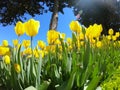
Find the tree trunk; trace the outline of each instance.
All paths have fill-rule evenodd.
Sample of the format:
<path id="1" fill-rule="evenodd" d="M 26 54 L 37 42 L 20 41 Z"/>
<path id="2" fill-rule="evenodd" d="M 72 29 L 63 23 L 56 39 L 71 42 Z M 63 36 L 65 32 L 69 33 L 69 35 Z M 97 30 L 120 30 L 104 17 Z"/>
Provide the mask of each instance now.
<path id="1" fill-rule="evenodd" d="M 57 29 L 58 21 L 58 14 L 59 4 L 59 0 L 54 0 L 54 4 L 53 9 L 52 18 L 51 18 L 49 30 L 56 30 Z"/>

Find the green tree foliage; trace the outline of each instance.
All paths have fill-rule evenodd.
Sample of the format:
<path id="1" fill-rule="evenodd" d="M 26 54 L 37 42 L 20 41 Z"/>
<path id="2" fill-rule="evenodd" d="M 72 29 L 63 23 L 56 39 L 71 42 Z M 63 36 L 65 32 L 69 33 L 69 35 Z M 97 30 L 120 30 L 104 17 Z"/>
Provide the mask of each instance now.
<path id="1" fill-rule="evenodd" d="M 42 15 L 43 13 L 52 12 L 53 12 L 53 13 L 50 24 L 50 29 L 55 29 L 57 28 L 58 16 L 58 12 L 60 12 L 64 14 L 63 10 L 65 7 L 69 7 L 69 8 L 73 7 L 76 3 L 80 1 L 81 0 L 1 0 L 0 3 L 0 24 L 1 22 L 4 26 L 10 24 L 15 23 L 20 20 L 21 21 L 26 18 L 25 15 L 26 14 L 30 14 L 28 15 L 35 16 L 37 14 L 38 14 Z"/>
<path id="2" fill-rule="evenodd" d="M 98 24 L 102 24 L 102 25 L 104 29 L 103 33 L 106 34 L 107 34 L 107 30 L 110 28 L 112 28 L 116 31 L 119 31 L 120 29 L 120 1 L 118 0 L 81 0 L 79 4 L 79 5 L 76 6 L 77 9 L 74 11 L 75 15 L 79 16 L 78 15 L 79 11 L 82 10 L 82 14 L 78 17 L 78 20 L 87 27 L 91 24 L 97 23 Z"/>

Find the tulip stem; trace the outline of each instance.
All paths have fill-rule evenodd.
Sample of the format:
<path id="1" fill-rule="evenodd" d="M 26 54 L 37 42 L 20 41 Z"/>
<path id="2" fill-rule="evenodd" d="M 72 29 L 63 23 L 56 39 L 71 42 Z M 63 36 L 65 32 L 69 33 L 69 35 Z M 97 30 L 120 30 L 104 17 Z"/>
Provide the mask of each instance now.
<path id="1" fill-rule="evenodd" d="M 30 62 L 31 66 L 30 69 L 31 67 L 31 80 L 35 79 L 33 77 L 33 58 L 34 60 L 33 55 L 33 46 L 32 45 L 33 37 L 31 37 L 31 47 L 32 53 L 32 57 Z"/>
<path id="2" fill-rule="evenodd" d="M 32 44 L 33 38 L 32 36 L 31 39 L 31 44 L 32 56 L 32 61 L 33 59 L 33 44 L 32 46 L 33 42 Z"/>

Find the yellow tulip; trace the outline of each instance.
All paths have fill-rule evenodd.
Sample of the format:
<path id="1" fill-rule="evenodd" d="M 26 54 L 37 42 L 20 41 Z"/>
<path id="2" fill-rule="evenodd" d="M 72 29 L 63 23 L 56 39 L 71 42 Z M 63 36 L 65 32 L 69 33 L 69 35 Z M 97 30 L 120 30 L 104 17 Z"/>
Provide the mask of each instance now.
<path id="1" fill-rule="evenodd" d="M 9 52 L 9 48 L 7 47 L 0 46 L 0 55 L 4 55 L 8 53 Z"/>
<path id="2" fill-rule="evenodd" d="M 24 50 L 23 53 L 24 55 L 28 55 L 32 54 L 32 49 L 30 48 L 28 48 Z"/>
<path id="3" fill-rule="evenodd" d="M 23 40 L 22 46 L 23 44 L 24 48 L 28 48 L 30 45 L 30 40 Z"/>
<path id="4" fill-rule="evenodd" d="M 108 40 L 111 40 L 112 38 L 109 34 L 107 37 Z"/>
<path id="5" fill-rule="evenodd" d="M 108 34 L 111 35 L 115 34 L 114 33 L 114 30 L 112 28 L 108 30 Z"/>
<path id="6" fill-rule="evenodd" d="M 67 38 L 67 42 L 70 46 L 72 43 L 72 39 L 71 38 Z"/>
<path id="7" fill-rule="evenodd" d="M 66 34 L 64 33 L 60 33 L 60 37 L 63 41 L 65 38 Z"/>
<path id="8" fill-rule="evenodd" d="M 25 24 L 26 35 L 30 36 L 31 37 L 32 37 L 38 34 L 39 29 L 40 25 L 40 22 L 33 19 L 29 19 L 31 20 L 28 20 Z"/>
<path id="9" fill-rule="evenodd" d="M 69 45 L 68 47 L 68 51 L 71 51 L 73 49 L 72 45 Z"/>
<path id="10" fill-rule="evenodd" d="M 97 38 L 101 35 L 102 29 L 103 31 L 102 25 L 93 24 L 95 25 L 92 26 L 91 24 L 86 30 L 86 36 L 90 39 Z"/>
<path id="11" fill-rule="evenodd" d="M 20 65 L 18 64 L 14 64 L 15 71 L 18 73 L 20 73 L 21 69 Z"/>
<path id="12" fill-rule="evenodd" d="M 15 33 L 19 36 L 23 35 L 25 32 L 24 24 L 20 21 L 18 21 L 15 27 Z"/>
<path id="13" fill-rule="evenodd" d="M 15 48 L 16 46 L 17 48 L 18 42 L 18 40 L 17 39 L 12 41 Z"/>
<path id="14" fill-rule="evenodd" d="M 47 33 L 47 38 L 48 44 L 54 44 L 55 42 L 59 37 L 59 32 L 58 32 L 54 30 L 49 30 Z"/>
<path id="15" fill-rule="evenodd" d="M 96 47 L 100 48 L 102 46 L 102 42 L 101 41 L 97 41 L 96 46 Z"/>
<path id="16" fill-rule="evenodd" d="M 116 35 L 112 36 L 112 40 L 114 41 L 118 38 L 115 36 Z"/>
<path id="17" fill-rule="evenodd" d="M 82 28 L 78 21 L 72 21 L 69 25 L 70 29 L 75 32 L 78 33 L 80 33 L 82 30 Z"/>
<path id="18" fill-rule="evenodd" d="M 8 46 L 8 41 L 7 40 L 3 40 L 2 42 L 2 46 L 6 46 L 4 47 Z"/>
<path id="19" fill-rule="evenodd" d="M 120 35 L 119 31 L 118 33 L 117 31 L 115 34 L 116 37 L 119 37 Z"/>
<path id="20" fill-rule="evenodd" d="M 41 57 L 39 55 L 39 54 L 38 50 L 34 49 L 33 52 L 34 56 L 37 58 Z"/>
<path id="21" fill-rule="evenodd" d="M 84 40 L 84 34 L 82 33 L 80 33 L 79 38 L 79 40 Z"/>
<path id="22" fill-rule="evenodd" d="M 61 42 L 58 38 L 55 42 L 56 45 L 60 45 L 61 43 Z"/>
<path id="23" fill-rule="evenodd" d="M 39 58 L 41 55 L 42 59 L 44 56 L 44 52 L 41 50 L 35 50 L 37 49 L 33 50 L 33 53 L 36 58 Z"/>
<path id="24" fill-rule="evenodd" d="M 43 41 L 39 40 L 37 43 L 40 48 L 43 49 L 44 49 L 46 45 Z"/>
<path id="25" fill-rule="evenodd" d="M 6 55 L 3 57 L 5 64 L 10 64 L 10 57 L 7 55 Z"/>

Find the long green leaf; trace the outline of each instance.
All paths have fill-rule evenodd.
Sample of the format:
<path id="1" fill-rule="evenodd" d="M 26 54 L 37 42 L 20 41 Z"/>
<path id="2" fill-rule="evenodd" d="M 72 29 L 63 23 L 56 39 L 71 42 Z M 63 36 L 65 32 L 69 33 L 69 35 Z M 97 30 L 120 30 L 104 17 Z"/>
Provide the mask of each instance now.
<path id="1" fill-rule="evenodd" d="M 65 90 L 71 90 L 73 86 L 75 79 L 76 73 L 77 72 L 73 71 L 70 76 L 67 86 Z"/>
<path id="2" fill-rule="evenodd" d="M 87 90 L 95 90 L 96 89 L 98 84 L 102 77 L 103 76 L 95 76 L 88 85 Z"/>
<path id="3" fill-rule="evenodd" d="M 51 82 L 49 81 L 45 81 L 39 86 L 38 90 L 47 90 L 47 89 Z"/>

